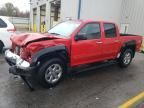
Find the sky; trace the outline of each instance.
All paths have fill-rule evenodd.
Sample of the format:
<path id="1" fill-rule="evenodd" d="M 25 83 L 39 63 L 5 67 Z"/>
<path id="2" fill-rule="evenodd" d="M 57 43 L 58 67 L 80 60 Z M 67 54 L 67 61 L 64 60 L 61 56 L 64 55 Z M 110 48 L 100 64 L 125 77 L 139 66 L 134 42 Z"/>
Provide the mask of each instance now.
<path id="1" fill-rule="evenodd" d="M 30 7 L 29 0 L 0 0 L 0 7 L 2 7 L 5 3 L 9 2 L 13 4 L 15 6 L 19 8 L 19 10 L 25 12 L 25 11 L 29 11 L 30 9 Z"/>

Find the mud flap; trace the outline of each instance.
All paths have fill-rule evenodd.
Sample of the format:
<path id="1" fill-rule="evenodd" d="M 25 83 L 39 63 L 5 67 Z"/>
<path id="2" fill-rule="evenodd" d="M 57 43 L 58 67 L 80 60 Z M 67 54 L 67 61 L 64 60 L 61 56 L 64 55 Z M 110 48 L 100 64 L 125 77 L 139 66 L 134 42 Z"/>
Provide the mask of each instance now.
<path id="1" fill-rule="evenodd" d="M 22 79 L 27 86 L 30 90 L 31 91 L 35 91 L 34 87 L 32 85 L 28 79 L 27 80 L 26 76 L 21 76 Z"/>

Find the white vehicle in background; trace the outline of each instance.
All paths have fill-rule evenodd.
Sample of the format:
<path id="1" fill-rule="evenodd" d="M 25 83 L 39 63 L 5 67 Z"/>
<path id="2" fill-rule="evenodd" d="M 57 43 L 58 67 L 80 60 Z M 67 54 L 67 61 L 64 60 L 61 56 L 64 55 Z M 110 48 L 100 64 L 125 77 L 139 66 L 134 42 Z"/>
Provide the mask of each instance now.
<path id="1" fill-rule="evenodd" d="M 11 43 L 10 38 L 15 32 L 16 30 L 13 24 L 9 21 L 7 17 L 0 16 L 0 54 L 2 51 L 3 47 L 10 48 L 11 47 Z"/>

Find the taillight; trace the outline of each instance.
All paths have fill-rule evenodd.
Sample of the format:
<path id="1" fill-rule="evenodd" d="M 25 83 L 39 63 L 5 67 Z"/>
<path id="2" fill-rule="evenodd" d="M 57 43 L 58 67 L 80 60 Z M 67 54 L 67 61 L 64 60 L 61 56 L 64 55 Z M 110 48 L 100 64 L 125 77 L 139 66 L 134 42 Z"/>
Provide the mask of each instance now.
<path id="1" fill-rule="evenodd" d="M 7 29 L 8 32 L 15 32 L 16 30 L 15 26 L 14 28 L 10 29 Z"/>

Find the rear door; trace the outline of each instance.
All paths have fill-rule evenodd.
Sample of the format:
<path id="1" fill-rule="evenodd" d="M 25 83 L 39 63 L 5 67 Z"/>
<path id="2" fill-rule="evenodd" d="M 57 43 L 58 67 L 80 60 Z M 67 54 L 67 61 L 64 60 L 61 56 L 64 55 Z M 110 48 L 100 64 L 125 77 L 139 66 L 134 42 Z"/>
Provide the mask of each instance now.
<path id="1" fill-rule="evenodd" d="M 81 35 L 82 35 L 88 39 L 84 40 L 77 40 L 79 41 L 74 40 L 72 43 L 71 54 L 71 62 L 72 66 L 83 64 L 90 63 L 101 60 L 102 58 L 102 44 L 101 35 L 102 37 L 100 23 L 93 22 L 95 23 L 89 23 L 82 27 L 82 28 L 77 34 L 75 37 Z"/>
<path id="2" fill-rule="evenodd" d="M 102 54 L 103 52 L 103 57 L 106 59 L 111 59 L 116 57 L 119 51 L 120 47 L 119 35 L 117 27 L 116 28 L 115 24 L 111 23 L 104 23 L 103 25 L 104 29 L 104 33 L 103 31 L 105 37 L 103 41 L 103 50 Z"/>

